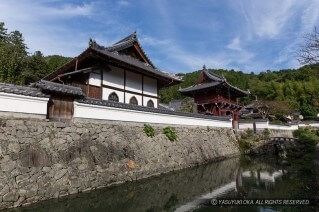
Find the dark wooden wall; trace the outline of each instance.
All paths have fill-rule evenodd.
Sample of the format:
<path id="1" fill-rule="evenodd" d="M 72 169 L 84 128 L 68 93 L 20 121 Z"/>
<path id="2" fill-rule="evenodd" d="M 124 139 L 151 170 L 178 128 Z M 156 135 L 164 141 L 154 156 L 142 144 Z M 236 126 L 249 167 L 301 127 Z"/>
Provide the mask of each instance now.
<path id="1" fill-rule="evenodd" d="M 74 107 L 73 103 L 74 99 L 75 98 L 63 95 L 52 95 L 49 101 L 48 106 L 48 117 L 49 119 L 58 120 L 67 120 L 72 118 L 73 117 Z"/>
<path id="2" fill-rule="evenodd" d="M 84 92 L 87 97 L 98 99 L 102 99 L 102 87 L 95 86 L 91 85 L 85 85 L 83 89 Z"/>

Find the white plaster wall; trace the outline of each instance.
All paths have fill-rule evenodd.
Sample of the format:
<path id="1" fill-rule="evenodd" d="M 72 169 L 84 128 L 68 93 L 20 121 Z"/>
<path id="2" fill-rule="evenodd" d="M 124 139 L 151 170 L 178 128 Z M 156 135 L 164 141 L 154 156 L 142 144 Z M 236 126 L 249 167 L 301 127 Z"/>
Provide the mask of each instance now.
<path id="1" fill-rule="evenodd" d="M 296 130 L 298 129 L 298 125 L 289 125 L 291 126 L 277 125 L 269 124 L 268 129 L 272 129 L 283 130 Z"/>
<path id="2" fill-rule="evenodd" d="M 299 127 L 310 127 L 308 126 L 313 127 L 319 127 L 319 123 L 311 123 L 307 124 L 305 123 L 301 123 L 300 122 Z"/>
<path id="3" fill-rule="evenodd" d="M 149 77 L 144 76 L 144 79 L 143 80 L 144 84 L 143 88 L 144 90 L 144 94 L 153 95 L 153 96 L 157 96 L 157 80 Z"/>
<path id="4" fill-rule="evenodd" d="M 128 71 L 126 71 L 126 82 L 125 89 L 131 91 L 135 92 L 142 93 L 142 75 L 138 74 Z"/>
<path id="5" fill-rule="evenodd" d="M 124 92 L 108 88 L 103 88 L 102 91 L 102 99 L 104 100 L 108 100 L 109 95 L 114 92 L 118 95 L 119 99 L 119 102 L 124 103 Z"/>
<path id="6" fill-rule="evenodd" d="M 177 116 L 175 115 L 161 114 L 142 111 L 138 111 L 125 109 L 102 106 L 92 105 L 75 102 L 74 105 L 74 118 L 98 119 L 103 120 L 126 121 L 130 122 L 153 123 L 160 124 L 181 125 L 204 126 L 216 127 L 227 128 L 232 128 L 231 120 L 227 121 L 204 119 L 192 117 Z"/>
<path id="7" fill-rule="evenodd" d="M 158 106 L 158 99 L 154 98 L 146 97 L 144 96 L 143 98 L 144 106 L 147 106 L 147 102 L 151 99 L 154 103 L 154 108 L 157 108 Z"/>
<path id="8" fill-rule="evenodd" d="M 239 129 L 253 129 L 253 123 L 252 122 L 250 123 L 239 123 Z"/>
<path id="9" fill-rule="evenodd" d="M 89 83 L 90 85 L 99 86 L 100 88 L 101 84 L 101 74 L 96 73 L 92 72 L 91 71 L 89 78 Z"/>
<path id="10" fill-rule="evenodd" d="M 256 122 L 256 129 L 263 129 L 268 128 L 269 124 L 268 122 Z"/>
<path id="11" fill-rule="evenodd" d="M 34 97 L 19 95 L 14 94 L 0 93 L 0 111 L 6 112 L 23 113 L 45 115 L 47 114 L 47 104 L 49 100 L 48 98 L 42 98 Z"/>
<path id="12" fill-rule="evenodd" d="M 239 123 L 239 129 L 253 129 L 253 122 L 247 122 L 245 123 Z M 256 124 L 256 129 L 263 129 L 268 128 L 268 122 L 255 122 Z"/>
<path id="13" fill-rule="evenodd" d="M 124 70 L 120 68 L 112 66 L 110 66 L 110 70 L 105 71 L 104 69 L 103 76 L 103 84 L 109 86 L 115 87 L 117 88 L 124 89 Z"/>
<path id="14" fill-rule="evenodd" d="M 126 102 L 125 103 L 129 104 L 129 102 L 131 98 L 131 97 L 135 96 L 138 102 L 139 103 L 137 104 L 142 106 L 142 97 L 143 96 L 134 94 L 128 93 L 126 91 L 125 96 L 125 100 Z"/>

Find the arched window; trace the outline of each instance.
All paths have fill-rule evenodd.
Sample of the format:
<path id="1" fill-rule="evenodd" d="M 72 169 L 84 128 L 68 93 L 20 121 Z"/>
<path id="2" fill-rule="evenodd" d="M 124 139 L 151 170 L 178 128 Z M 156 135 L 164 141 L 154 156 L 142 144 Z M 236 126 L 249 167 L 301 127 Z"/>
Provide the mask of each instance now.
<path id="1" fill-rule="evenodd" d="M 151 107 L 154 108 L 154 102 L 151 100 L 150 99 L 147 103 L 147 107 Z"/>
<path id="2" fill-rule="evenodd" d="M 108 99 L 109 101 L 118 102 L 119 102 L 119 100 L 118 95 L 114 92 L 113 92 L 109 95 Z"/>
<path id="3" fill-rule="evenodd" d="M 138 105 L 138 101 L 137 101 L 136 97 L 132 96 L 134 97 L 131 97 L 129 103 L 133 105 Z"/>

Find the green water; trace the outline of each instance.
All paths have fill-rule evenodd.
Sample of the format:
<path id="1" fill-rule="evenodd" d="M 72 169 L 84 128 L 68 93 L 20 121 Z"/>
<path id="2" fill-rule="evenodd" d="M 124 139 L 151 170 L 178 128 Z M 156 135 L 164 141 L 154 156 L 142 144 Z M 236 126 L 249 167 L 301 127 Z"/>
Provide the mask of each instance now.
<path id="1" fill-rule="evenodd" d="M 15 209 L 9 211 L 34 211 L 39 212 L 58 211 L 122 211 L 135 212 L 146 211 L 150 212 L 161 211 L 315 211 L 319 209 L 315 204 L 316 200 L 314 198 L 318 195 L 317 186 L 317 176 L 311 163 L 297 162 L 294 164 L 288 164 L 273 158 L 233 158 L 227 160 L 167 174 L 136 182 L 123 184 L 113 187 L 76 195 L 56 200 L 52 200 L 46 201 L 26 207 Z M 243 206 L 236 205 L 212 206 L 211 199 L 223 200 L 222 199 L 241 200 L 248 199 L 271 200 L 300 199 L 309 200 L 310 205 L 294 205 L 290 206 L 274 205 L 259 205 Z"/>

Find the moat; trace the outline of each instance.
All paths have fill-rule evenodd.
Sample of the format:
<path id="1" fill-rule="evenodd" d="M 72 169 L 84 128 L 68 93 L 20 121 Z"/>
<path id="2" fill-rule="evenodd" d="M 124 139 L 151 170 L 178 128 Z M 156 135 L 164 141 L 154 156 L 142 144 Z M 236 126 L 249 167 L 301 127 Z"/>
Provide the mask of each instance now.
<path id="1" fill-rule="evenodd" d="M 234 158 L 197 167 L 174 172 L 131 183 L 127 183 L 107 188 L 53 200 L 45 201 L 30 206 L 8 210 L 7 211 L 36 211 L 40 212 L 49 211 L 135 211 L 238 211 L 315 211 L 319 209 L 315 199 L 318 194 L 317 192 L 318 178 L 312 162 L 298 161 L 288 163 L 274 158 Z M 302 200 L 309 200 L 309 204 L 305 205 L 282 206 L 278 205 L 240 206 L 212 206 L 211 199 L 238 199 L 283 200 L 287 199 Z"/>

